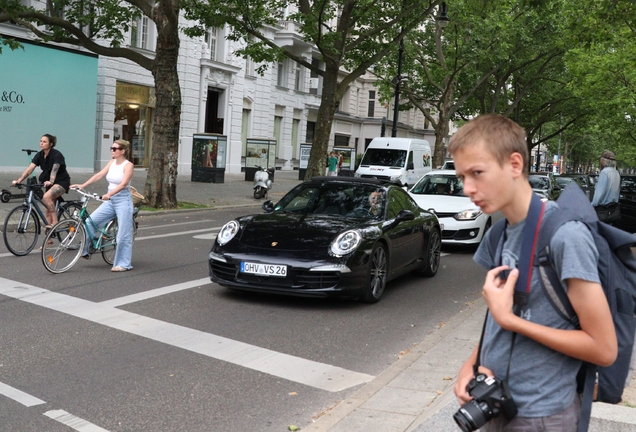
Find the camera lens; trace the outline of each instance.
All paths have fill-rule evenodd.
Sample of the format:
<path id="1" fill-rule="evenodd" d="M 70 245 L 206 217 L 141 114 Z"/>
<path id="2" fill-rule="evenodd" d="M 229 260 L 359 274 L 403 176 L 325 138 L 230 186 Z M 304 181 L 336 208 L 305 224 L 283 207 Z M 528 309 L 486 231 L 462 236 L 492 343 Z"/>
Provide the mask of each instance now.
<path id="1" fill-rule="evenodd" d="M 453 417 L 458 426 L 465 432 L 471 432 L 477 430 L 487 422 L 491 417 L 486 418 L 490 410 L 487 404 L 483 402 L 479 403 L 474 400 L 472 400 L 465 404 L 455 413 Z"/>

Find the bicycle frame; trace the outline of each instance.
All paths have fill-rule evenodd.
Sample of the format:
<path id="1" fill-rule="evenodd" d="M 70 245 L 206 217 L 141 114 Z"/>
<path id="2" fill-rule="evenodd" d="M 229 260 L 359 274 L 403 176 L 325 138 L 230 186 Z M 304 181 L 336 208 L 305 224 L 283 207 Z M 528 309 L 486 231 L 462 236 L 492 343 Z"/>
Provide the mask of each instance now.
<path id="1" fill-rule="evenodd" d="M 46 208 L 44 204 L 42 199 L 38 195 L 34 193 L 34 189 L 33 185 L 26 185 L 27 189 L 26 196 L 23 202 L 23 205 L 29 208 L 28 212 L 26 214 L 27 219 L 26 221 L 27 223 L 32 214 L 34 209 L 40 220 L 40 224 L 38 224 L 38 234 L 41 234 L 40 229 L 41 225 L 46 225 L 48 224 L 45 212 L 40 208 L 39 202 Z M 55 204 L 55 209 L 56 215 L 59 211 L 60 207 L 60 201 L 56 199 Z M 22 219 L 20 222 L 24 222 Z"/>
<path id="2" fill-rule="evenodd" d="M 101 229 L 96 226 L 87 210 L 87 206 L 84 205 L 78 216 L 81 221 L 89 241 L 90 241 L 89 249 L 89 253 L 95 253 L 101 251 L 105 247 L 113 245 L 116 245 L 116 239 L 112 239 L 112 243 L 105 243 L 102 241 L 107 239 L 106 232 L 109 225 L 110 221 L 105 224 Z M 90 231 L 88 226 L 89 222 L 93 230 L 91 231 L 98 234 L 92 237 L 89 235 Z"/>

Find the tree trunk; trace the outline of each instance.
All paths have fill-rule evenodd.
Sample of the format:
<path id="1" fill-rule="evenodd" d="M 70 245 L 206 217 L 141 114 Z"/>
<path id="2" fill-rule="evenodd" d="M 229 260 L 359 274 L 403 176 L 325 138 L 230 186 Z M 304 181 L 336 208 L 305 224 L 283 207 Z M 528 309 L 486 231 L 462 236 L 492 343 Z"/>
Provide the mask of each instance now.
<path id="1" fill-rule="evenodd" d="M 446 90 L 442 95 L 442 99 L 439 105 L 439 112 L 437 126 L 435 129 L 435 135 L 436 137 L 433 158 L 432 167 L 436 168 L 443 165 L 445 158 L 446 149 L 444 145 L 444 140 L 448 134 L 449 130 L 449 121 L 451 106 L 451 98 L 454 92 L 454 83 L 446 81 Z"/>
<path id="2" fill-rule="evenodd" d="M 323 92 L 321 98 L 321 102 L 318 113 L 314 136 L 307 169 L 304 180 L 308 180 L 315 176 L 325 175 L 327 154 L 330 134 L 336 107 L 338 102 L 337 95 L 337 83 L 339 65 L 335 63 L 327 63 L 323 79 Z"/>
<path id="3" fill-rule="evenodd" d="M 178 150 L 182 99 L 177 68 L 180 42 L 178 30 L 178 26 L 170 22 L 169 16 L 178 15 L 179 5 L 178 1 L 160 1 L 154 9 L 154 21 L 157 26 L 158 35 L 154 62 L 152 72 L 155 82 L 156 102 L 153 119 L 153 141 L 151 161 L 145 184 L 145 195 L 151 207 L 175 208 L 177 204 L 176 191 L 176 183 L 178 164 Z"/>

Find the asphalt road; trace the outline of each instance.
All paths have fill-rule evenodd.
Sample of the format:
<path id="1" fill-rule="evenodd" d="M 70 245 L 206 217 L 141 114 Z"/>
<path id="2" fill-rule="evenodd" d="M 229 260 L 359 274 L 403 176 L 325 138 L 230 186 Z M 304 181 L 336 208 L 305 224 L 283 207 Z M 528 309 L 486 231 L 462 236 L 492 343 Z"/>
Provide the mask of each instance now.
<path id="1" fill-rule="evenodd" d="M 0 244 L 0 396 L 0 429 L 10 431 L 216 431 L 287 431 L 289 425 L 304 426 L 316 415 L 351 395 L 357 388 L 396 361 L 401 355 L 479 296 L 483 273 L 472 261 L 472 249 L 445 249 L 440 271 L 434 279 L 408 275 L 390 282 L 382 300 L 374 305 L 338 300 L 305 299 L 231 292 L 209 281 L 206 258 L 215 234 L 226 221 L 239 214 L 259 210 L 255 209 L 224 209 L 142 216 L 133 254 L 134 271 L 114 274 L 100 256 L 78 262 L 69 272 L 54 276 L 45 270 L 36 252 L 26 257 L 14 257 Z"/>

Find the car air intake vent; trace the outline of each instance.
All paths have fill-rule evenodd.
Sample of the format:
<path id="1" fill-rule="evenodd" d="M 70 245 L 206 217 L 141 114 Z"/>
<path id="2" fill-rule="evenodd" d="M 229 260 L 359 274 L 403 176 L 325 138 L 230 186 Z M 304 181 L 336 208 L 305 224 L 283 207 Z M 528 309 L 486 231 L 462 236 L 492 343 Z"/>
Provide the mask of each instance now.
<path id="1" fill-rule="evenodd" d="M 373 178 L 381 180 L 390 180 L 390 176 L 374 175 L 361 175 L 362 178 Z"/>
<path id="2" fill-rule="evenodd" d="M 219 262 L 221 261 L 211 260 L 211 268 L 214 275 L 220 279 L 233 281 L 237 272 L 237 268 L 234 264 Z"/>
<path id="3" fill-rule="evenodd" d="M 456 213 L 435 213 L 438 218 L 445 218 L 454 217 Z"/>
<path id="4" fill-rule="evenodd" d="M 309 271 L 301 272 L 297 275 L 297 280 L 299 284 L 303 285 L 304 288 L 309 289 L 318 289 L 334 287 L 338 284 L 340 277 L 339 272 L 327 271 L 328 272 Z"/>

